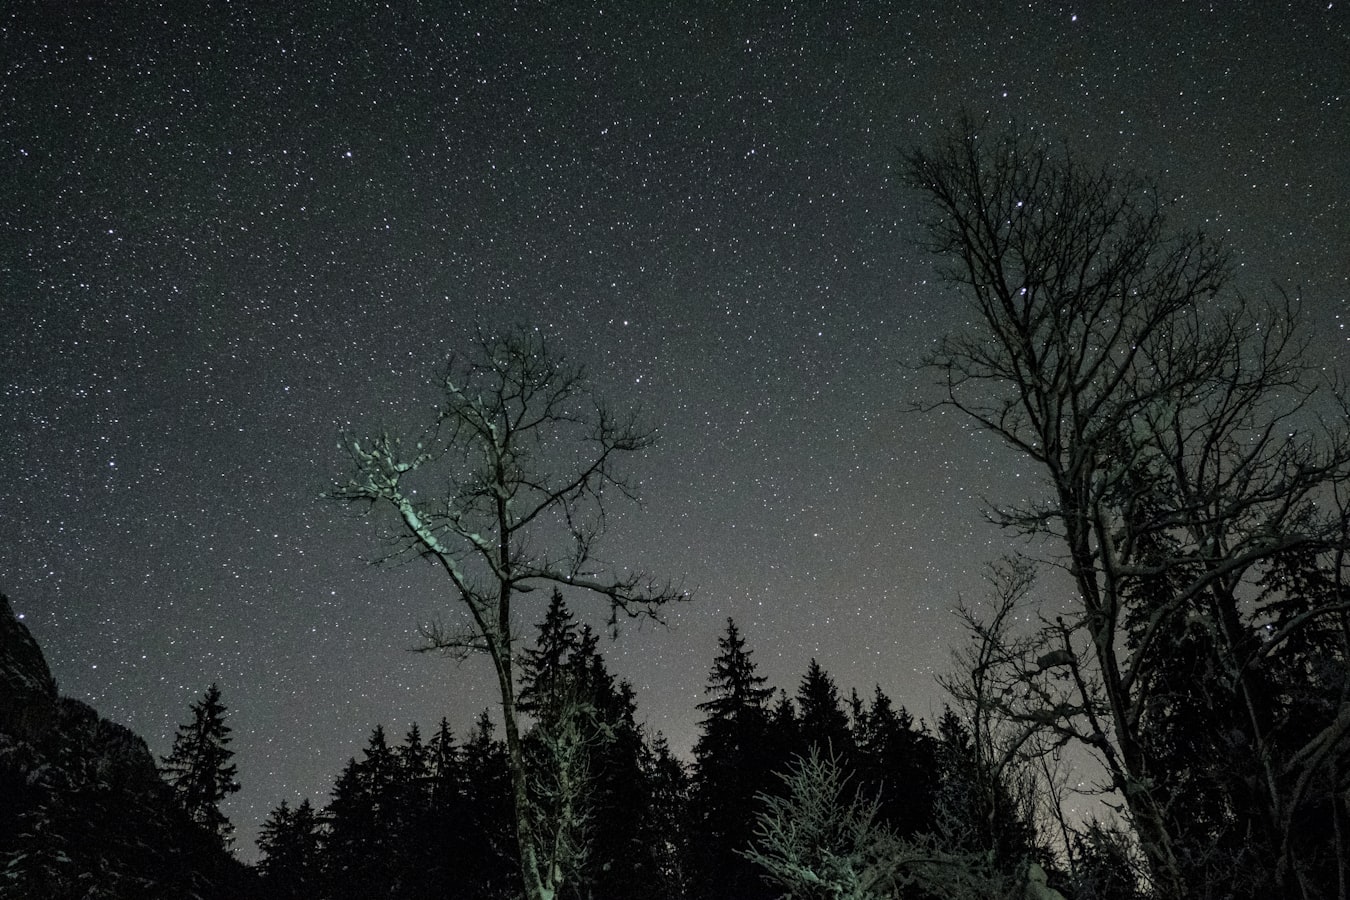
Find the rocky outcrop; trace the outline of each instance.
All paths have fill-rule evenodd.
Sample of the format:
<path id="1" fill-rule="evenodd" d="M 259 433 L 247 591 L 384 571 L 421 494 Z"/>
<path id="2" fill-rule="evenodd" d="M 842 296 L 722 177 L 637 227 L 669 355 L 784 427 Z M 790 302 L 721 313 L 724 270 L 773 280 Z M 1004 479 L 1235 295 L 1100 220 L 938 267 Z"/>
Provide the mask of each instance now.
<path id="1" fill-rule="evenodd" d="M 235 860 L 214 838 L 190 821 L 160 777 L 155 760 L 144 740 L 127 728 L 103 718 L 88 704 L 60 696 L 41 650 L 7 600 L 0 599 L 0 898 L 195 898 L 206 900 L 251 896 L 251 871 Z"/>
<path id="2" fill-rule="evenodd" d="M 0 593 L 0 732 L 17 736 L 37 742 L 54 723 L 58 698 L 56 684 L 38 645 L 25 625 L 14 613 L 8 599 Z"/>

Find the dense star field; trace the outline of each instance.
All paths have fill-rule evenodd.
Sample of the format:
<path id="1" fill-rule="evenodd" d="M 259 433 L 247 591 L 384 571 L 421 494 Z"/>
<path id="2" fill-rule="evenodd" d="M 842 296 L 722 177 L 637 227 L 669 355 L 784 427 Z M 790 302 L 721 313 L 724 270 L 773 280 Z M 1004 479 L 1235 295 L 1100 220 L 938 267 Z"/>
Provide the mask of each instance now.
<path id="1" fill-rule="evenodd" d="M 1202 224 L 1234 253 L 1240 291 L 1301 290 L 1319 356 L 1342 365 L 1350 307 L 1350 11 L 1344 3 L 677 3 L 364 4 L 335 1 L 295 5 L 18 2 L 0 13 L 0 510 L 0 585 L 44 649 L 62 690 L 141 733 L 163 754 L 192 702 L 214 680 L 228 705 L 242 790 L 226 805 L 247 854 L 261 818 L 282 799 L 324 801 L 334 776 L 379 722 L 393 735 L 446 717 L 460 731 L 495 697 L 488 667 L 409 653 L 418 624 L 450 610 L 445 584 L 425 565 L 371 568 L 387 529 L 319 495 L 348 473 L 338 434 L 427 421 L 444 359 L 483 329 L 526 323 L 588 369 L 607 401 L 641 409 L 662 440 L 634 466 L 646 506 L 615 511 L 602 556 L 685 582 L 696 599 L 669 612 L 670 628 L 628 628 L 604 656 L 636 689 L 640 717 L 687 751 L 718 635 L 734 616 L 770 684 L 792 690 L 813 657 L 845 688 L 877 685 L 924 719 L 942 708 L 935 682 L 960 634 L 951 606 L 981 596 L 983 567 L 1010 545 L 983 517 L 981 501 L 1034 497 L 1041 485 L 990 439 L 949 415 L 912 413 L 932 377 L 913 368 L 936 338 L 969 318 L 919 245 L 919 204 L 893 177 L 898 155 L 960 112 L 1033 126 L 1093 161 L 1134 167 L 1157 180 L 1180 225 Z"/>

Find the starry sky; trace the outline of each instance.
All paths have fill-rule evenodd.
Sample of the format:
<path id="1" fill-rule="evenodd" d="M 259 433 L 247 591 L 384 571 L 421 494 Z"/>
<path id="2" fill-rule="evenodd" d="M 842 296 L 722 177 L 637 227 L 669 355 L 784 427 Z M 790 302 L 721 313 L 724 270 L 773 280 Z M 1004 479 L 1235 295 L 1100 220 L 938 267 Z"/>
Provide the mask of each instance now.
<path id="1" fill-rule="evenodd" d="M 734 616 L 771 683 L 792 690 L 814 656 L 844 688 L 880 686 L 918 715 L 931 719 L 958 626 L 950 611 L 959 597 L 980 598 L 983 567 L 1011 545 L 983 516 L 981 502 L 1035 497 L 1042 485 L 1014 456 L 952 416 L 912 414 L 910 404 L 932 394 L 915 364 L 940 333 L 964 327 L 968 316 L 917 246 L 919 204 L 893 177 L 899 150 L 923 142 L 961 110 L 1036 127 L 1094 162 L 1143 169 L 1175 200 L 1174 221 L 1220 235 L 1234 253 L 1237 290 L 1302 289 L 1320 358 L 1340 366 L 1350 313 L 1350 11 L 1344 2 L 785 2 L 177 3 L 18 0 L 0 16 L 0 585 L 42 645 L 62 689 L 143 735 L 160 755 L 208 683 L 221 684 L 244 789 L 227 804 L 246 857 L 261 818 L 282 799 L 325 801 L 334 776 L 379 722 L 396 735 L 446 716 L 461 735 L 493 697 L 488 665 L 410 654 L 418 624 L 447 611 L 447 589 L 428 566 L 368 567 L 382 549 L 378 525 L 319 496 L 347 471 L 337 433 L 425 422 L 443 359 L 483 328 L 528 323 L 589 369 L 599 393 L 616 406 L 640 408 L 663 440 L 631 466 L 646 503 L 613 516 L 603 556 L 680 580 L 697 593 L 659 628 L 628 629 L 604 654 L 637 691 L 640 718 L 687 752 L 718 636 Z"/>

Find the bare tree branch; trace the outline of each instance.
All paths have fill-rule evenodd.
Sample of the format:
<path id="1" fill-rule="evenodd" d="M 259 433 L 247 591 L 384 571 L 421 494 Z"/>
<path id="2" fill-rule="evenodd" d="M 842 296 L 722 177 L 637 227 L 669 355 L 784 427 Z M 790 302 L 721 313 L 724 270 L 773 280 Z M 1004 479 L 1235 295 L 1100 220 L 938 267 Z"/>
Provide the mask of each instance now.
<path id="1" fill-rule="evenodd" d="M 659 619 L 663 605 L 688 598 L 688 593 L 639 572 L 614 572 L 595 564 L 594 549 L 605 530 L 608 500 L 636 500 L 635 488 L 621 469 L 622 460 L 651 446 L 655 436 L 632 417 L 616 415 L 595 398 L 584 371 L 554 354 L 538 332 L 516 329 L 499 338 L 480 334 L 469 357 L 452 359 L 441 381 L 443 403 L 436 417 L 411 444 L 385 430 L 368 439 L 345 436 L 341 444 L 353 463 L 352 476 L 329 493 L 332 498 L 388 510 L 397 524 L 400 546 L 432 562 L 443 574 L 466 620 L 454 625 L 436 623 L 422 627 L 423 649 L 459 657 L 486 652 L 497 676 L 513 785 L 519 847 L 526 891 L 531 900 L 552 898 L 583 856 L 574 795 L 584 780 L 562 735 L 556 735 L 553 808 L 565 814 L 547 823 L 532 809 L 515 696 L 516 599 L 546 585 L 605 599 L 612 628 L 620 616 Z"/>
<path id="2" fill-rule="evenodd" d="M 1345 518 L 1319 511 L 1350 473 L 1350 441 L 1344 427 L 1317 419 L 1318 394 L 1340 397 L 1305 361 L 1298 299 L 1282 293 L 1269 304 L 1224 294 L 1229 270 L 1226 253 L 1202 233 L 1170 230 L 1157 190 L 1139 177 L 1111 169 L 1090 170 L 1022 133 L 989 134 L 965 119 L 930 148 L 912 151 L 903 162 L 904 180 L 928 200 L 927 244 L 942 259 L 940 273 L 965 294 L 979 327 L 946 337 L 925 361 L 941 395 L 918 408 L 954 407 L 1042 468 L 1047 496 L 990 514 L 993 519 L 1024 534 L 1052 534 L 1063 548 L 1058 560 L 1075 585 L 1074 614 L 1015 640 L 1005 627 L 1009 606 L 996 606 L 991 620 L 967 619 L 979 643 L 964 691 L 1022 729 L 1009 748 L 1018 752 L 1038 733 L 1081 743 L 1099 756 L 1131 814 L 1156 885 L 1168 896 L 1185 894 L 1172 820 L 1145 731 L 1167 688 L 1160 678 L 1176 652 L 1178 622 L 1203 622 L 1216 658 L 1212 661 L 1244 708 L 1243 736 L 1264 771 L 1259 792 L 1269 824 L 1288 820 L 1289 809 L 1303 802 L 1303 785 L 1323 776 L 1350 754 L 1350 741 L 1337 710 L 1299 747 L 1276 751 L 1258 670 L 1276 649 L 1254 650 L 1259 615 L 1249 600 L 1265 573 L 1291 554 L 1318 552 L 1338 572 L 1346 545 Z M 1344 597 L 1333 597 L 1312 614 L 1288 616 L 1279 624 L 1277 646 L 1341 614 Z M 1277 755 L 1299 771 L 1280 774 Z M 1279 872 L 1298 869 L 1286 856 Z"/>

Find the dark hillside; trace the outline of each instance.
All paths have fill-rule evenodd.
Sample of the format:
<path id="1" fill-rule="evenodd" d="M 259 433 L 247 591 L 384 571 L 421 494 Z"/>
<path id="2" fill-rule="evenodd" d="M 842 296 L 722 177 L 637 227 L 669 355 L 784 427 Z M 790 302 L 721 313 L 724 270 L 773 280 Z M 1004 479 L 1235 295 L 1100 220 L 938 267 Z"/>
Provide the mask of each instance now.
<path id="1" fill-rule="evenodd" d="M 27 628 L 15 617 L 7 599 L 0 595 L 0 897 L 29 898 L 236 898 L 250 895 L 251 872 L 187 818 L 174 801 L 144 740 L 128 729 L 99 716 L 95 710 L 80 701 L 61 697 L 40 649 Z"/>

